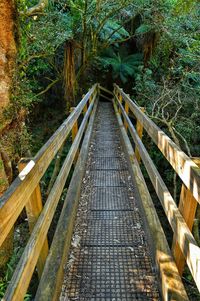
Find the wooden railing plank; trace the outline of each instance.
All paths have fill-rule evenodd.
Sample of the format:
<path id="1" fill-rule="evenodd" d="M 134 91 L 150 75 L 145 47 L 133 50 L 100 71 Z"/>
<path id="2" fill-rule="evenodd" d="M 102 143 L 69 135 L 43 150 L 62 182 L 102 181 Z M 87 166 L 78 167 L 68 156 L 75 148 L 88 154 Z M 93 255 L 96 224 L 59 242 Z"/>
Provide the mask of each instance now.
<path id="1" fill-rule="evenodd" d="M 189 191 L 183 183 L 180 196 L 179 207 L 179 209 L 187 224 L 189 229 L 192 231 L 193 226 L 194 224 L 195 216 L 198 204 L 197 202 L 190 191 L 190 189 Z M 176 236 L 175 235 L 173 236 L 172 251 L 175 259 L 180 275 L 183 273 L 185 264 L 185 259 L 183 254 L 176 240 Z M 200 159 L 198 158 L 192 158 L 192 159 L 200 168 Z"/>
<path id="2" fill-rule="evenodd" d="M 195 240 L 185 221 L 165 184 L 162 179 L 155 166 L 147 151 L 142 142 L 138 136 L 136 131 L 119 100 L 117 101 L 123 116 L 128 124 L 130 133 L 140 153 L 142 160 L 149 175 L 149 177 L 160 200 L 166 215 L 171 226 L 173 230 L 182 252 L 184 255 L 189 268 L 198 288 L 200 291 L 200 249 Z"/>
<path id="3" fill-rule="evenodd" d="M 42 247 L 50 225 L 59 200 L 72 165 L 74 158 L 78 148 L 86 126 L 89 117 L 93 107 L 96 95 L 95 94 L 92 100 L 87 112 L 85 115 L 75 139 L 64 162 L 59 174 L 53 186 L 45 205 L 43 210 L 34 228 L 30 238 L 26 246 L 22 256 L 19 262 L 4 296 L 3 301 L 22 301 L 27 290 Z"/>
<path id="4" fill-rule="evenodd" d="M 116 90 L 123 98 L 129 105 L 130 109 L 136 117 L 144 127 L 147 132 L 154 142 L 177 173 L 185 185 L 192 193 L 195 199 L 200 203 L 200 168 L 182 151 L 151 119 L 143 113 L 135 103 L 116 85 L 115 86 Z"/>
<path id="5" fill-rule="evenodd" d="M 149 192 L 147 187 L 143 176 L 133 150 L 132 146 L 124 128 L 119 113 L 115 104 L 114 105 L 115 111 L 120 128 L 125 147 L 127 151 L 129 161 L 132 173 L 136 182 L 137 186 L 141 199 L 142 206 L 145 213 L 145 215 L 151 234 L 151 239 L 153 239 L 152 245 L 156 262 L 160 273 L 161 283 L 161 288 L 163 300 L 168 301 L 170 300 L 183 301 L 189 300 L 181 279 L 179 275 L 178 270 L 174 261 L 171 253 L 163 230 L 158 217 Z"/>
<path id="6" fill-rule="evenodd" d="M 99 96 L 109 101 L 110 101 L 112 100 L 108 97 L 102 94 L 99 95 Z"/>
<path id="7" fill-rule="evenodd" d="M 195 215 L 197 207 L 197 202 L 194 198 L 191 192 L 187 189 L 185 185 L 183 184 L 182 186 L 179 204 L 179 210 L 183 217 L 188 227 L 191 231 L 194 223 Z M 176 240 L 176 235 L 174 235 L 173 240 L 172 246 L 172 250 L 178 269 L 181 276 L 182 274 L 184 269 L 185 263 L 185 258 L 181 250 L 177 241 Z"/>
<path id="8" fill-rule="evenodd" d="M 113 93 L 107 89 L 101 86 L 99 86 L 99 89 L 111 95 L 112 97 L 113 95 Z"/>
<path id="9" fill-rule="evenodd" d="M 63 123 L 54 134 L 41 149 L 32 161 L 30 161 L 26 168 L 27 174 L 23 173 L 17 177 L 10 187 L 0 200 L 0 247 L 3 242 L 10 231 L 30 196 L 33 192 L 35 188 L 38 184 L 55 155 L 65 141 L 78 117 L 79 117 L 84 107 L 87 103 L 92 94 L 96 88 L 96 84 L 85 96 L 83 100 L 79 104 L 71 115 Z"/>
<path id="10" fill-rule="evenodd" d="M 43 208 L 41 192 L 39 184 L 38 184 L 29 199 L 25 206 L 26 212 L 28 218 L 29 230 L 31 234 L 37 221 L 39 216 L 41 213 Z M 49 250 L 47 237 L 46 237 L 38 259 L 37 265 L 37 269 L 39 277 L 41 277 L 44 267 L 46 259 L 48 255 Z M 19 171 L 22 171 L 31 159 L 21 159 L 18 165 Z"/>

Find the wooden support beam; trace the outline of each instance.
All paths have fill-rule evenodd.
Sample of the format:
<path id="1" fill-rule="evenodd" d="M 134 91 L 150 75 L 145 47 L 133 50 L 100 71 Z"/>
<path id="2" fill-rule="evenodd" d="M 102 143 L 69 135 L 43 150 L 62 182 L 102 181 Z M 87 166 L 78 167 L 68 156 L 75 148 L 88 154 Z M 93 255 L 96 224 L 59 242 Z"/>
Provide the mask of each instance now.
<path id="1" fill-rule="evenodd" d="M 137 118 L 136 129 L 137 133 L 141 140 L 142 140 L 143 132 L 143 126 L 141 122 L 140 124 L 140 122 Z M 135 154 L 138 161 L 139 164 L 141 159 L 140 156 L 139 151 L 137 147 L 135 147 Z M 142 107 L 140 108 L 143 113 L 145 110 L 145 109 L 146 108 Z"/>
<path id="2" fill-rule="evenodd" d="M 88 108 L 87 104 L 87 102 L 83 109 L 83 115 L 85 115 L 87 111 L 87 106 Z M 83 93 L 82 97 L 83 99 L 85 95 Z"/>
<path id="3" fill-rule="evenodd" d="M 121 93 L 120 95 L 120 93 L 116 93 L 119 94 L 117 96 L 117 100 L 118 100 L 121 105 L 123 100 Z M 119 107 L 119 113 L 121 117 L 121 110 Z"/>
<path id="4" fill-rule="evenodd" d="M 25 208 L 28 220 L 29 228 L 30 233 L 32 233 L 34 227 L 43 208 L 41 192 L 39 183 L 33 192 L 30 197 L 27 203 L 26 204 Z M 39 278 L 41 278 L 41 277 L 49 250 L 47 237 L 46 237 L 38 259 L 37 265 L 37 269 Z M 21 159 L 19 163 L 18 164 L 18 168 L 20 172 L 23 170 L 31 159 Z"/>
<path id="5" fill-rule="evenodd" d="M 75 139 L 78 131 L 78 120 L 76 120 L 72 128 L 72 143 Z M 70 113 L 72 113 L 75 109 L 76 108 L 72 107 L 70 109 Z"/>
<path id="6" fill-rule="evenodd" d="M 129 106 L 127 102 L 125 102 L 125 111 L 128 117 L 129 113 Z M 124 119 L 124 126 L 126 130 L 126 133 L 128 129 L 128 125 L 126 121 Z"/>
<path id="7" fill-rule="evenodd" d="M 83 110 L 83 114 L 85 115 L 87 111 L 87 104 L 86 104 Z"/>
<path id="8" fill-rule="evenodd" d="M 193 222 L 194 224 L 195 215 L 197 207 L 197 202 L 194 198 L 190 191 L 190 189 L 189 191 L 183 183 L 180 196 L 179 206 L 179 210 L 188 226 L 188 227 L 192 232 Z M 176 235 L 173 236 L 172 251 L 175 259 L 180 275 L 183 273 L 185 264 L 185 258 L 182 252 L 176 239 Z"/>
<path id="9" fill-rule="evenodd" d="M 114 103 L 114 107 L 120 129 L 121 133 L 122 139 L 127 156 L 132 176 L 136 182 L 138 191 L 140 196 L 141 203 L 140 203 L 150 231 L 150 236 L 153 254 L 155 256 L 155 260 L 158 267 L 160 279 L 161 279 L 161 288 L 162 296 L 164 301 L 187 301 L 189 300 L 177 268 L 168 245 L 165 235 L 156 212 L 154 205 L 147 187 L 138 162 L 135 156 L 134 151 L 122 122 L 122 120 L 117 109 L 117 107 Z"/>
<path id="10" fill-rule="evenodd" d="M 196 212 L 198 204 L 196 200 L 193 196 L 189 189 L 183 184 L 182 183 L 181 195 L 180 193 L 179 209 L 189 229 L 192 231 L 193 226 Z M 176 240 L 176 236 L 175 235 L 173 236 L 172 251 L 175 259 L 180 275 L 183 273 L 185 265 L 185 258 Z M 194 158 L 195 163 L 199 166 L 200 166 L 200 158 Z"/>

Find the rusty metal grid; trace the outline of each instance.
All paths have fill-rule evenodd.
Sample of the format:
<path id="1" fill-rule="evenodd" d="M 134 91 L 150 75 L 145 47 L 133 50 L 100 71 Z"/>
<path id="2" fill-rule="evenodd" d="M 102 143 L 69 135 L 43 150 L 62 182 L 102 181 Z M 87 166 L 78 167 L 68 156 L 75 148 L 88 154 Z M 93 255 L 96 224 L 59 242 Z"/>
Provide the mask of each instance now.
<path id="1" fill-rule="evenodd" d="M 134 184 L 132 182 L 120 143 L 119 136 L 119 132 L 111 103 L 99 103 L 98 114 L 96 120 L 96 124 L 93 135 L 91 160 L 87 167 L 90 190 L 88 198 L 88 214 L 82 219 L 82 225 L 85 225 L 81 231 L 80 247 L 73 249 L 73 264 L 67 269 L 66 282 L 63 288 L 62 297 L 70 301 L 76 300 L 83 301 L 128 301 L 136 300 L 155 301 L 160 300 L 155 269 L 151 259 L 151 256 L 142 220 L 134 193 Z M 81 210 L 78 215 L 81 216 Z"/>
<path id="2" fill-rule="evenodd" d="M 131 194 L 129 197 L 129 193 L 126 187 L 93 187 L 90 196 L 90 200 L 89 205 L 91 210 L 99 210 L 103 212 L 106 211 L 110 210 L 115 211 L 121 211 L 138 210 L 134 205 L 134 196 Z"/>
<path id="3" fill-rule="evenodd" d="M 145 301 L 152 300 L 159 300 L 159 295 L 156 286 L 155 278 L 152 274 L 152 269 L 151 264 L 147 257 L 140 256 L 133 250 L 126 247 L 84 247 L 74 255 L 77 259 L 71 271 L 71 275 L 69 280 L 71 289 L 68 293 L 69 300 L 96 300 L 103 301 L 120 300 L 118 301 L 127 300 L 141 300 Z"/>

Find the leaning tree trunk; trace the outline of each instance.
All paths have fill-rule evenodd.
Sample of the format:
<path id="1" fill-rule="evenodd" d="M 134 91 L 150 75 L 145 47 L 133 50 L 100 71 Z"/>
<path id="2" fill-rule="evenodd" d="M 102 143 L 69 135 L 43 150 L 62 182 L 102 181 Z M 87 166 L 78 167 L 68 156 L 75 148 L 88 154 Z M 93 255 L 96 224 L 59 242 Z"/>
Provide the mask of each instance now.
<path id="1" fill-rule="evenodd" d="M 10 103 L 10 96 L 12 84 L 12 78 L 14 73 L 16 56 L 16 52 L 15 33 L 16 33 L 15 24 L 16 12 L 14 0 L 0 0 L 0 118 L 4 110 Z M 12 252 L 13 244 L 13 232 L 12 230 L 3 244 L 0 248 L 0 267 L 5 266 Z M 11 179 L 6 175 L 7 168 L 5 165 L 4 159 L 2 155 L 0 155 L 0 197 L 8 187 Z M 1 123 L 1 129 L 5 127 L 5 125 Z"/>
<path id="2" fill-rule="evenodd" d="M 74 51 L 75 49 L 73 41 L 67 41 L 65 45 L 64 67 L 64 93 L 66 104 L 67 112 L 69 112 L 71 107 L 75 106 L 75 87 L 76 83 L 75 72 Z"/>

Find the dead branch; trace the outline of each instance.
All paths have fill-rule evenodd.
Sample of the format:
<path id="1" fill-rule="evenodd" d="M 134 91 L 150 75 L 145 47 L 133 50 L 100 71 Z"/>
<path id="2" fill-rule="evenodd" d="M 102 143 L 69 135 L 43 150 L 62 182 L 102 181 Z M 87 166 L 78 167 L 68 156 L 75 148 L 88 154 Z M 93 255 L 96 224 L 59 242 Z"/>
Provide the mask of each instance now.
<path id="1" fill-rule="evenodd" d="M 36 95 L 34 96 L 37 97 L 44 94 L 45 93 L 54 85 L 61 79 L 57 79 L 53 81 L 44 89 L 44 90 L 40 92 Z"/>

